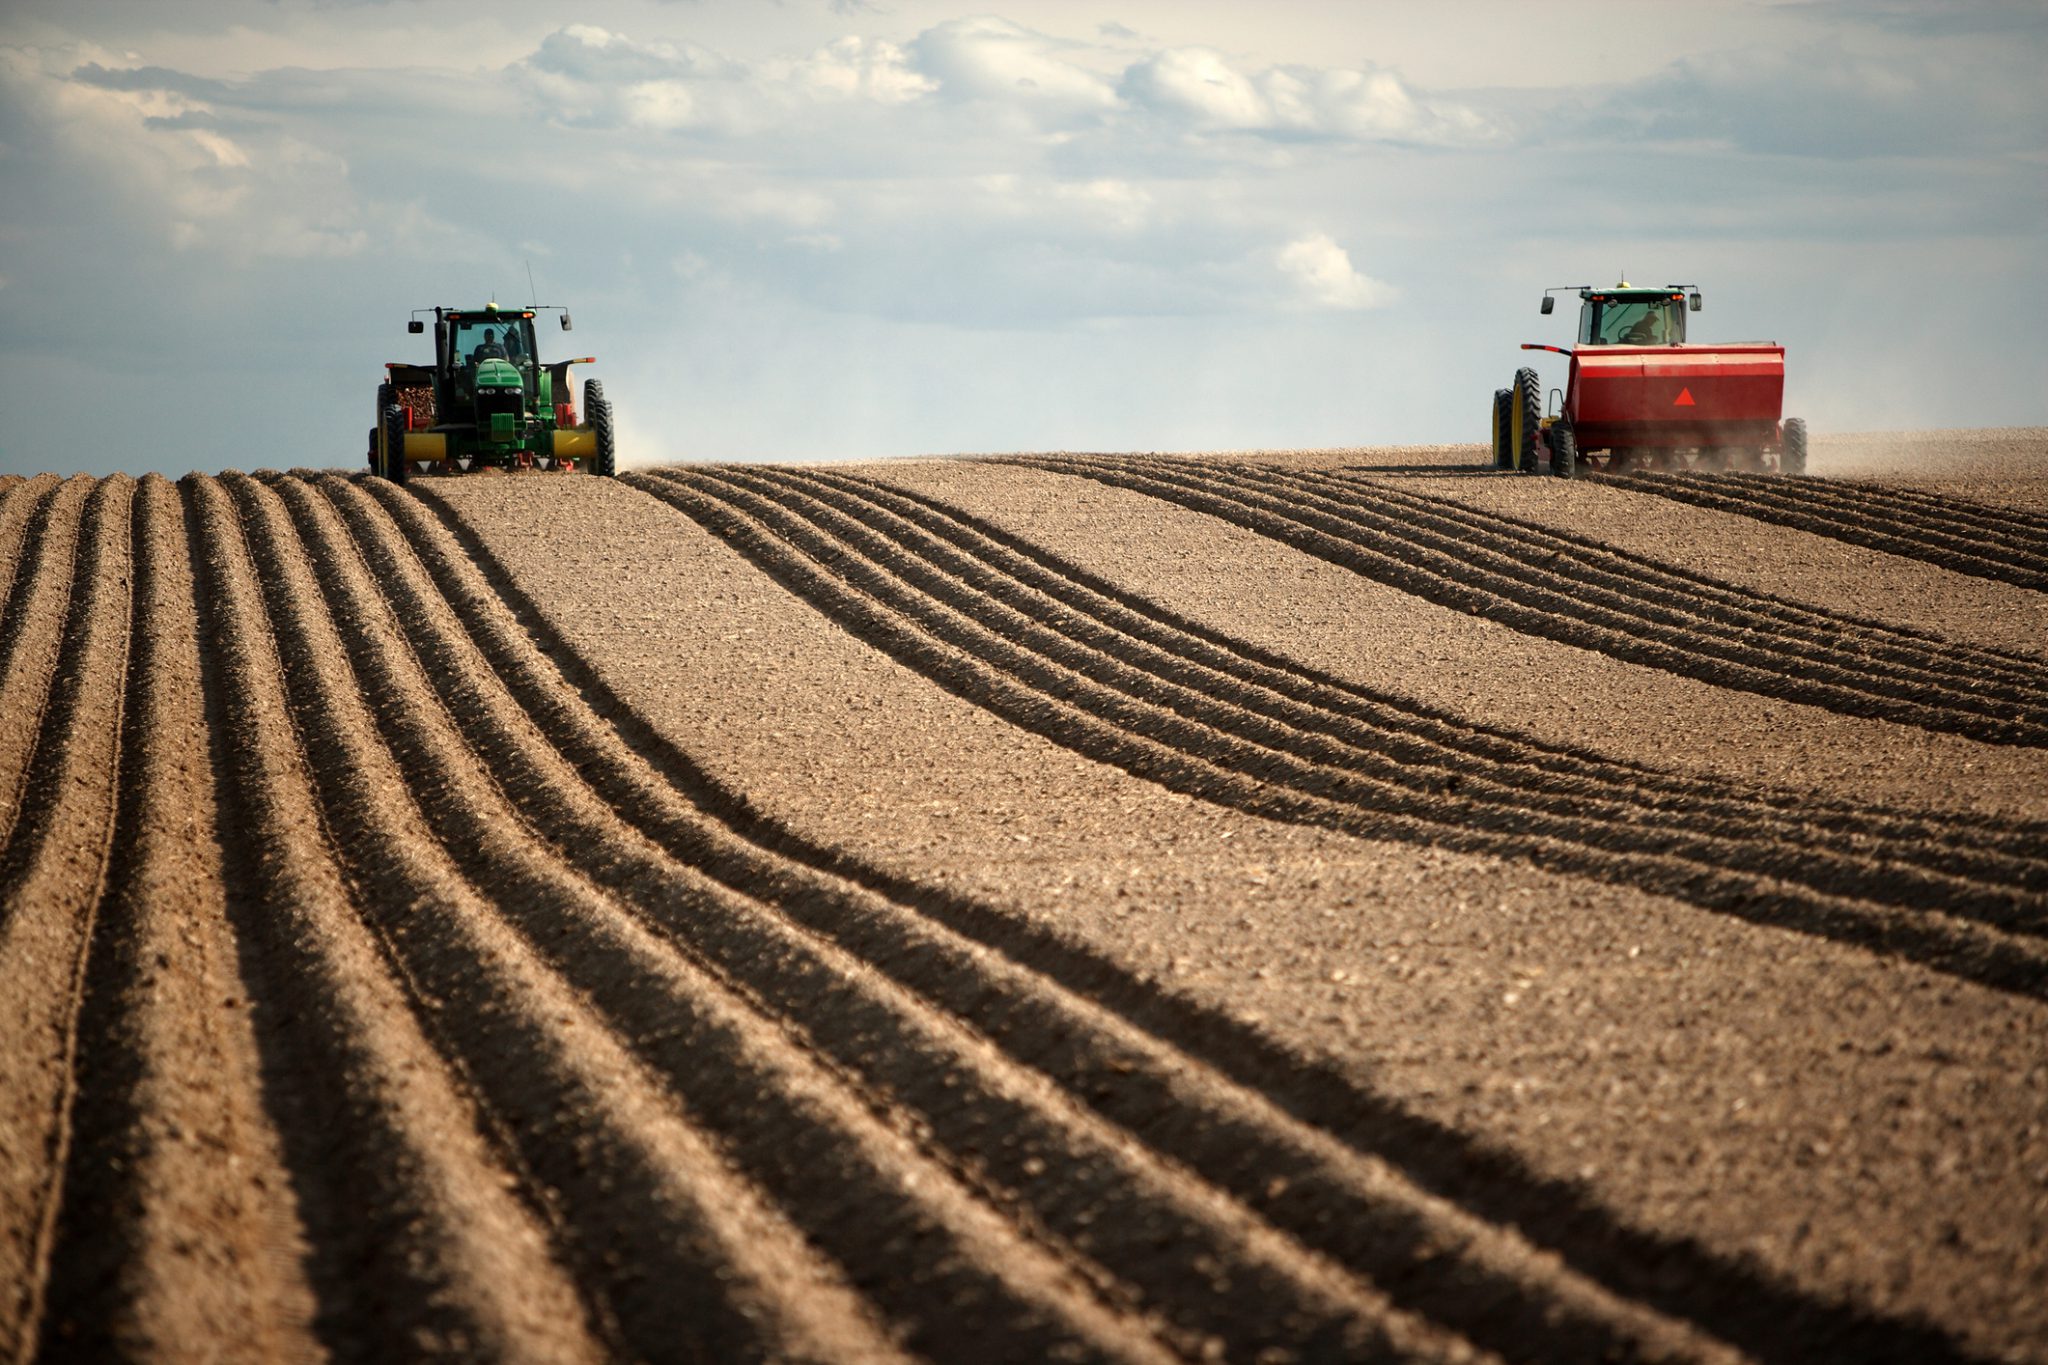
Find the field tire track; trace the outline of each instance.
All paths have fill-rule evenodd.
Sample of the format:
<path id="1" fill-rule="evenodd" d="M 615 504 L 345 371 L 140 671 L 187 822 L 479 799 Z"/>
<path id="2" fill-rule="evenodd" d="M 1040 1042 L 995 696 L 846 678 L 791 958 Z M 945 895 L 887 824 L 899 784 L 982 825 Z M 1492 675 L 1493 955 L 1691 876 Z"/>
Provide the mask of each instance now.
<path id="1" fill-rule="evenodd" d="M 307 1234 L 321 1345 L 335 1356 L 372 1360 L 451 1352 L 539 1362 L 599 1359 L 574 1288 L 548 1257 L 543 1230 L 511 1193 L 478 1133 L 475 1113 L 421 1031 L 347 888 L 317 802 L 242 527 L 224 488 L 194 475 L 182 487 L 207 618 L 202 657 L 220 806 L 226 823 L 241 833 L 225 850 L 229 906 L 264 1068 L 265 1105 L 279 1131 Z"/>
<path id="2" fill-rule="evenodd" d="M 133 603 L 130 520 L 134 483 L 118 477 L 83 481 L 85 504 L 74 542 L 73 589 L 54 626 L 60 632 L 47 697 L 35 710 L 37 729 L 18 799 L 19 814 L 0 849 L 0 987 L 9 1004 L 0 1014 L 0 1264 L 0 1349 L 23 1360 L 35 1352 L 42 1334 L 50 1256 L 70 1148 L 77 1081 L 78 1025 L 93 930 L 113 850 Z"/>
<path id="3" fill-rule="evenodd" d="M 1892 870 L 1868 876 L 1870 862 L 1915 865 L 1937 875 L 1920 883 L 1919 899 L 1979 898 L 1986 886 L 2048 892 L 2048 861 L 1932 834 L 1935 816 L 1859 812 L 1848 847 L 1809 826 L 1804 811 L 1792 816 L 1725 790 L 1709 799 L 1646 803 L 1631 777 L 1599 783 L 1584 764 L 1570 781 L 1531 765 L 1480 758 L 1448 745 L 1429 746 L 1413 739 L 1417 716 L 1388 722 L 1386 708 L 1360 716 L 1355 698 L 1179 631 L 1082 588 L 1071 576 L 1040 570 L 941 512 L 893 496 L 889 490 L 818 469 L 798 472 L 756 468 L 734 476 L 754 489 L 783 489 L 786 506 L 792 494 L 821 501 L 880 538 L 867 544 L 868 556 L 1009 639 L 1035 632 L 1048 651 L 1101 682 L 1289 754 L 1379 779 L 1430 799 L 1454 792 L 1472 819 L 1512 825 L 1531 812 L 1574 822 L 1575 838 L 1600 842 L 1616 827 L 1629 826 L 1742 842 L 1763 851 L 1794 844 L 1812 852 L 1779 858 L 1775 874 L 1896 902 L 1905 890 Z M 1133 688 L 1133 671 L 1194 693 L 1192 701 Z M 1986 903 L 1993 916 L 2025 909 L 2002 892 Z M 2040 849 L 2046 831 L 2014 831 Z M 1084 651 L 1093 651 L 1109 666 L 1090 669 Z"/>
<path id="4" fill-rule="evenodd" d="M 1594 650 L 1612 657 L 1743 691 L 2005 744 L 2048 747 L 2048 717 L 2022 707 L 2017 719 L 2001 718 L 1992 702 L 1949 690 L 1930 702 L 1874 685 L 1867 674 L 1763 651 L 1703 652 L 1701 637 L 1607 612 L 1552 589 L 1466 563 L 1463 554 L 1405 544 L 1400 554 L 1386 548 L 1385 534 L 1367 530 L 1343 517 L 1296 505 L 1186 464 L 1167 469 L 1033 456 L 1022 463 L 1130 489 L 1209 514 L 1438 605 L 1481 615 L 1518 631 Z"/>
<path id="5" fill-rule="evenodd" d="M 2048 539 L 2023 512 L 2007 518 L 1999 509 L 1879 486 L 1867 488 L 1818 479 L 1775 480 L 1767 476 L 1732 474 L 1718 476 L 1625 474 L 1600 476 L 1603 481 L 1623 489 L 1781 525 L 1874 550 L 1930 563 L 1956 572 L 2036 590 L 2048 590 Z"/>
<path id="6" fill-rule="evenodd" d="M 198 618 L 182 509 L 175 487 L 152 474 L 139 481 L 134 510 L 134 640 L 114 860 L 94 942 L 82 1020 L 75 1133 L 53 1253 L 48 1316 L 63 1354 L 259 1361 L 313 1358 L 313 1294 L 303 1272 L 305 1250 L 276 1138 L 262 1115 L 255 1041 L 244 1014 L 219 1007 L 238 990 L 218 855 L 212 772 L 199 687 Z"/>

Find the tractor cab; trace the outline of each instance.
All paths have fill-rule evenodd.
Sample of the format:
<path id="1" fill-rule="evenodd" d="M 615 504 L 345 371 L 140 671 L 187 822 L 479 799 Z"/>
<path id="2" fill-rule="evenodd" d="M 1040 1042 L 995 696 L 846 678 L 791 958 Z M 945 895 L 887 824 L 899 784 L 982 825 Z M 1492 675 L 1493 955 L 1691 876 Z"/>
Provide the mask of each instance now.
<path id="1" fill-rule="evenodd" d="M 1635 288 L 1624 282 L 1610 289 L 1582 288 L 1578 291 L 1582 301 L 1577 340 L 1579 345 L 1682 345 L 1686 340 L 1686 311 L 1700 311 L 1702 298 L 1697 290 L 1675 285 L 1658 288 Z M 1546 291 L 1541 312 L 1552 312 L 1553 300 Z"/>
<path id="2" fill-rule="evenodd" d="M 481 310 L 444 311 L 437 325 L 436 365 L 444 389 L 463 403 L 476 400 L 480 393 L 489 393 L 493 405 L 504 407 L 507 390 L 517 390 L 518 401 L 508 405 L 515 409 L 524 409 L 526 396 L 537 393 L 535 330 L 531 310 L 499 309 L 494 303 Z"/>

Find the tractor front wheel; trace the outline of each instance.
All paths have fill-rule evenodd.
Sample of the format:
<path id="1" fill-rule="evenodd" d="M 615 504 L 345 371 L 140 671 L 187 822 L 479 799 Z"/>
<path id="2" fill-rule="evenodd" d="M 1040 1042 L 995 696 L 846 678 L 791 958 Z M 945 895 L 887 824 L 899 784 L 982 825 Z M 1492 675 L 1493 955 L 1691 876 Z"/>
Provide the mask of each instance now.
<path id="1" fill-rule="evenodd" d="M 1780 459 L 1780 472 L 1789 475 L 1804 475 L 1807 467 L 1808 435 L 1806 424 L 1803 419 L 1793 418 L 1783 422 L 1783 441 Z"/>
<path id="2" fill-rule="evenodd" d="M 1513 433 L 1513 467 L 1526 474 L 1536 473 L 1536 437 L 1541 428 L 1542 391 L 1538 374 L 1531 367 L 1516 371 L 1511 399 L 1511 409 Z"/>
<path id="3" fill-rule="evenodd" d="M 1511 392 L 1508 388 L 1494 391 L 1492 407 L 1492 426 L 1493 464 L 1496 469 L 1513 468 L 1513 449 L 1510 442 L 1511 430 L 1510 404 Z"/>
<path id="4" fill-rule="evenodd" d="M 405 442 L 406 424 L 405 409 L 394 402 L 385 409 L 383 421 L 383 467 L 377 470 L 380 475 L 401 486 L 408 482 L 409 464 L 405 457 Z"/>
<path id="5" fill-rule="evenodd" d="M 614 477 L 616 473 L 615 439 L 611 404 L 604 398 L 601 381 L 593 379 L 586 382 L 584 388 L 584 403 L 587 421 L 594 432 L 597 450 L 592 472 L 602 477 Z"/>
<path id="6" fill-rule="evenodd" d="M 1558 477 L 1569 479 L 1575 477 L 1578 459 L 1575 434 L 1569 421 L 1561 417 L 1549 428 L 1549 440 L 1551 456 L 1551 472 Z"/>

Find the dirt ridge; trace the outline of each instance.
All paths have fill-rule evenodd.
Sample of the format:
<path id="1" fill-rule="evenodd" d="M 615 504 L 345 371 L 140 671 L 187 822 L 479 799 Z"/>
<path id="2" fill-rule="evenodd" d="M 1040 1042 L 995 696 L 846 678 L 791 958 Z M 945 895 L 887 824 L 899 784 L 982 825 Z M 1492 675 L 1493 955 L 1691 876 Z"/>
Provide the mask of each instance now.
<path id="1" fill-rule="evenodd" d="M 852 942 L 856 952 L 868 965 L 903 980 L 902 955 L 908 950 L 930 963 L 904 982 L 915 989 L 921 986 L 927 992 L 953 972 L 968 971 L 971 975 L 961 988 L 952 988 L 947 992 L 963 1004 L 980 999 L 984 1012 L 988 1007 L 989 992 L 1000 990 L 998 983 L 988 979 L 989 969 L 986 959 L 977 954 L 962 956 L 959 948 L 945 951 L 945 960 L 949 965 L 945 975 L 933 975 L 936 964 L 929 961 L 934 948 L 929 939 L 929 929 L 924 930 L 906 942 L 899 936 L 917 922 L 899 907 L 888 916 L 899 926 L 878 941 L 871 940 L 863 947 L 858 937 Z M 1583 1339 L 1575 1337 L 1559 1339 L 1558 1332 L 1568 1330 L 1582 1333 L 1589 1329 L 1583 1320 L 1574 1325 L 1571 1320 L 1581 1313 L 1565 1313 L 1566 1327 L 1560 1327 L 1554 1323 L 1545 1324 L 1544 1317 L 1559 1314 L 1559 1305 L 1552 1301 L 1543 1311 L 1543 1315 L 1528 1317 L 1509 1317 L 1508 1322 L 1516 1333 L 1540 1332 L 1546 1337 L 1560 1341 Z M 1030 1031 L 1042 1033 L 1049 1039 L 1070 1038 L 1078 1032 L 1083 1036 L 1099 1029 L 1100 1025 L 1089 1027 L 1069 1009 L 1056 1010 L 1047 1022 L 1051 1027 L 1041 1027 Z M 1345 1247 L 1354 1259 L 1363 1247 L 1353 1234 L 1334 1244 L 1329 1243 L 1327 1230 L 1316 1220 L 1305 1220 L 1298 1214 L 1285 1221 L 1297 1235 L 1305 1232 L 1329 1245 Z M 1034 1176 L 1018 1167 L 1017 1161 L 1029 1162 L 1035 1158 L 1028 1148 L 1008 1155 L 1005 1165 L 992 1168 L 1020 1187 L 1044 1183 L 1048 1178 L 1041 1172 Z M 1079 1078 L 1087 1088 L 1099 1086 L 1104 1075 L 1130 1075 L 1134 1067 L 1128 1059 L 1114 1065 L 1101 1064 L 1082 1067 Z M 1034 1046 L 1029 1044 L 1029 1034 L 1021 1030 L 1006 1030 L 999 1046 L 1015 1054 L 1022 1047 L 1023 1057 L 1043 1065 L 1047 1059 L 1033 1056 Z M 859 1029 L 850 1027 L 831 1034 L 820 1031 L 813 1031 L 824 1044 L 832 1036 L 858 1037 L 887 1027 L 886 1023 L 870 1013 L 863 1016 L 866 1021 Z M 1385 1207 L 1386 1193 L 1382 1192 L 1365 1202 L 1362 1207 L 1373 1224 L 1384 1229 L 1388 1226 L 1389 1210 Z M 839 922 L 831 913 L 832 907 L 828 904 L 814 907 L 800 913 L 805 922 L 822 930 Z M 943 1131 L 948 1124 L 957 1122 L 927 1107 L 924 1111 L 928 1120 Z M 1183 1121 L 1183 1136 L 1176 1140 L 1185 1144 L 1187 1136 L 1201 1131 L 1201 1124 L 1190 1119 Z M 1028 1116 L 1012 1109 L 1004 1123 L 1028 1128 Z M 1398 1258 L 1390 1263 L 1386 1249 L 1375 1249 L 1366 1244 L 1363 1249 L 1371 1249 L 1381 1264 L 1401 1265 Z M 1135 1114 L 1144 1113 L 1157 1104 L 1156 1097 L 1152 1104 L 1128 1104 L 1124 1111 Z M 1095 1241 L 1122 1234 L 1112 1219 L 1109 1231 L 1092 1234 Z M 1428 1217 L 1423 1227 L 1440 1227 L 1446 1214 L 1439 1212 Z M 1271 1132 L 1260 1136 L 1258 1147 L 1271 1150 L 1276 1140 Z M 1061 1216 L 1057 1208 L 1043 1207 L 1040 1214 L 1057 1224 Z M 1465 1232 L 1455 1235 L 1453 1241 L 1471 1242 L 1478 1234 L 1469 1228 Z M 1042 1014 L 1045 1008 L 1044 1003 L 1028 1004 L 1024 1006 L 1028 1015 Z M 1462 1275 L 1468 1286 L 1477 1268 L 1468 1262 Z M 1258 1132 L 1257 1127 L 1247 1130 L 1241 1117 L 1233 1126 L 1241 1134 Z M 1427 1295 L 1430 1291 L 1426 1283 L 1419 1287 L 1410 1286 L 1407 1293 Z M 1602 1333 L 1601 1337 L 1609 1348 L 1614 1345 L 1611 1330 Z M 1417 1262 L 1410 1261 L 1403 1267 L 1411 1276 L 1418 1268 Z M 1142 1266 L 1144 1258 L 1136 1257 L 1135 1253 L 1124 1262 Z M 784 869 L 779 875 L 786 878 L 800 873 L 798 869 Z M 1515 1305 L 1510 1302 L 1493 1312 L 1513 1312 Z M 863 918 L 873 915 L 883 907 L 870 906 Z M 1158 1222 L 1156 1217 L 1134 1225 L 1139 1228 Z M 1071 1046 L 1071 1042 L 1059 1044 L 1054 1050 L 1054 1057 L 1058 1057 L 1060 1049 Z M 1246 1187 L 1243 1179 L 1235 1179 L 1231 1182 L 1242 1190 Z M 1425 1240 L 1422 1233 L 1410 1233 L 1410 1239 L 1420 1241 Z M 1118 1049 L 1118 1056 L 1128 1058 L 1128 1047 Z M 839 928 L 834 936 L 843 939 L 847 931 Z M 1144 1069 L 1151 1070 L 1159 1064 L 1151 1060 Z M 1232 1158 L 1234 1163 L 1242 1163 L 1242 1152 Z M 735 963 L 744 964 L 748 958 L 743 954 Z M 1291 1164 L 1300 1165 L 1303 1159 L 1297 1155 Z M 1443 1233 L 1428 1234 L 1441 1242 Z M 1581 1290 L 1568 1292 L 1565 1301 L 1571 1302 L 1570 1292 L 1585 1293 Z M 1498 1241 L 1499 1233 L 1490 1234 L 1491 1240 Z M 780 994 L 788 999 L 792 993 L 786 990 Z M 767 957 L 766 953 L 755 953 L 755 957 Z M 927 1097 L 923 1102 L 928 1107 L 932 1101 Z M 1239 1313 L 1247 1310 L 1240 1307 L 1232 1311 Z M 1033 996 L 1026 995 L 1023 1000 L 1028 1003 Z M 1489 1238 L 1479 1237 L 1482 1246 Z M 1158 1252 L 1152 1252 L 1150 1258 L 1156 1259 Z M 1509 1334 L 1502 1341 L 1515 1339 Z M 1069 1061 L 1062 1069 L 1075 1065 Z M 1227 1324 L 1217 1323 L 1215 1327 L 1222 1328 Z M 871 927 L 867 932 L 871 935 L 876 931 Z M 1214 1157 L 1205 1160 L 1213 1165 Z M 994 1131 L 1005 1131 L 1000 1125 Z M 919 946 L 919 938 L 927 940 Z M 1074 1083 L 1068 1080 L 1067 1085 L 1072 1088 Z M 579 767 L 587 765 L 579 760 Z M 1383 1177 L 1378 1183 L 1386 1184 Z M 1094 1101 L 1099 1108 L 1099 1098 Z M 1498 1271 L 1493 1276 L 1498 1281 Z M 1243 1331 L 1240 1323 L 1237 1331 Z"/>
<path id="2" fill-rule="evenodd" d="M 1032 457 L 1022 462 L 1161 497 L 1214 515 L 1379 581 L 1455 609 L 1475 611 L 1512 628 L 1727 687 L 2000 743 L 2048 746 L 2048 712 L 2038 676 L 2030 685 L 1967 687 L 1925 673 L 1918 679 L 1887 679 L 1852 653 L 1841 657 L 1696 627 L 1668 609 L 1668 594 L 1647 590 L 1651 599 L 1667 598 L 1667 607 L 1643 609 L 1616 593 L 1569 594 L 1532 579 L 1526 565 L 1480 541 L 1409 530 L 1406 517 L 1378 516 L 1354 499 L 1340 504 L 1299 494 L 1283 500 L 1268 493 L 1270 477 L 1182 461 L 1120 459 L 1112 461 Z M 1557 537 L 1551 554 L 1564 558 L 1573 546 Z M 1957 653 L 1975 656 L 1983 647 L 1955 645 Z"/>
<path id="3" fill-rule="evenodd" d="M 827 500 L 885 537 L 897 519 L 951 545 L 953 570 L 980 592 L 1133 663 L 1147 657 L 1162 673 L 1312 734 L 1326 735 L 1393 762 L 1369 769 L 1432 791 L 1473 778 L 1480 790 L 1513 789 L 1511 800 L 1553 813 L 1590 809 L 1606 820 L 1822 846 L 1814 825 L 1845 835 L 1889 860 L 1911 862 L 2032 890 L 2048 890 L 2042 829 L 2020 822 L 1818 801 L 1809 792 L 1738 791 L 1728 785 L 1612 760 L 1583 750 L 1559 751 L 1528 736 L 1458 725 L 1398 699 L 1379 697 L 1161 611 L 1156 605 L 1093 580 L 1083 571 L 942 503 L 873 481 L 820 470 L 758 470 L 756 477 L 810 491 L 839 490 L 854 496 Z M 1984 850 L 1984 863 L 1964 850 Z M 1645 803 L 1645 788 L 1660 795 Z M 1061 605 L 1081 618 L 1061 616 Z"/>
<path id="4" fill-rule="evenodd" d="M 1126 966 L 1099 945 L 784 825 L 648 724 L 562 636 L 441 491 L 319 471 L 212 477 L 0 480 L 0 784 L 19 787 L 0 833 L 0 982 L 20 1004 L 0 1022 L 0 1355 L 598 1359 L 1620 1359 L 1964 1359 L 1961 1328 L 1813 1290 L 1759 1261 L 1611 1211 L 1590 1188 L 1525 1166 L 1515 1147 L 1422 1117 L 1357 1072 Z M 1173 789 L 1280 819 L 1580 872 L 1863 947 L 2036 999 L 2048 977 L 2048 855 L 2036 823 L 1755 789 L 1625 762 L 1375 694 L 1184 619 L 945 505 L 856 472 L 733 467 L 629 476 L 676 524 L 709 527 L 766 576 L 870 645 L 1024 729 Z"/>
<path id="5" fill-rule="evenodd" d="M 1938 565 L 1958 572 L 2039 590 L 2048 588 L 2048 520 L 2022 509 L 2006 509 L 1920 490 L 1833 480 L 1784 480 L 1756 474 L 1621 475 L 1601 476 L 1602 480 L 1630 490 L 1747 516 Z"/>
<path id="6" fill-rule="evenodd" d="M 86 989 L 88 950 L 114 850 L 117 792 L 130 659 L 132 481 L 119 476 L 92 483 L 70 546 L 70 580 L 79 584 L 62 613 L 48 687 L 35 711 L 34 747 L 24 772 L 15 819 L 0 849 L 0 970 L 11 1003 L 0 1020 L 0 1121 L 11 1138 L 0 1173 L 0 1251 L 8 1292 L 0 1311 L 0 1345 L 24 1354 L 36 1347 L 41 1328 L 77 1089 L 80 1010 Z"/>
<path id="7" fill-rule="evenodd" d="M 1662 830 L 1641 836 L 1607 830 L 1592 838 L 1563 817 L 1528 815 L 1521 830 L 1501 831 L 1466 817 L 1455 797 L 1392 788 L 1386 781 L 1332 768 L 1321 758 L 1239 739 L 1205 719 L 1190 719 L 1139 693 L 1120 692 L 1077 671 L 1057 655 L 1031 653 L 1026 641 L 1038 628 L 1016 621 L 1000 633 L 962 614 L 958 607 L 898 584 L 905 557 L 888 547 L 869 558 L 744 487 L 753 473 L 725 469 L 713 474 L 663 472 L 647 485 L 684 511 L 731 535 L 734 545 L 858 634 L 1000 715 L 1079 751 L 1195 796 L 1276 818 L 1321 824 L 1370 837 L 1454 847 L 1652 887 L 1715 910 L 1897 954 L 1973 980 L 2034 996 L 2048 988 L 2048 950 L 2037 940 L 2038 896 L 1974 892 L 1961 904 L 1899 910 L 1786 883 L 1771 874 L 1798 871 L 1796 865 L 1751 871 L 1742 858 L 1714 857 L 1708 841 Z M 1870 889 L 1885 885 L 1883 864 L 1871 863 L 1863 880 Z M 1229 703 L 1196 700 L 1211 717 L 1228 711 Z M 1961 917 L 1988 914 L 1987 924 Z"/>

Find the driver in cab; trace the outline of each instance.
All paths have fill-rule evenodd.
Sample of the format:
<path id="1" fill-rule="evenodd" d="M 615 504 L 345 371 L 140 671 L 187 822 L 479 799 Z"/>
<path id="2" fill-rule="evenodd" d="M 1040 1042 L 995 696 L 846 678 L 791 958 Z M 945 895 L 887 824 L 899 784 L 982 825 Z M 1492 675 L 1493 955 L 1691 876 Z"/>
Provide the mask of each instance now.
<path id="1" fill-rule="evenodd" d="M 1652 306 L 1628 328 L 1621 338 L 1622 344 L 1641 345 L 1659 344 L 1667 340 L 1664 311 L 1661 307 Z"/>
<path id="2" fill-rule="evenodd" d="M 505 348 L 498 340 L 493 329 L 485 328 L 481 342 L 473 351 L 470 358 L 473 366 L 487 359 L 509 360 L 509 357 Z"/>

